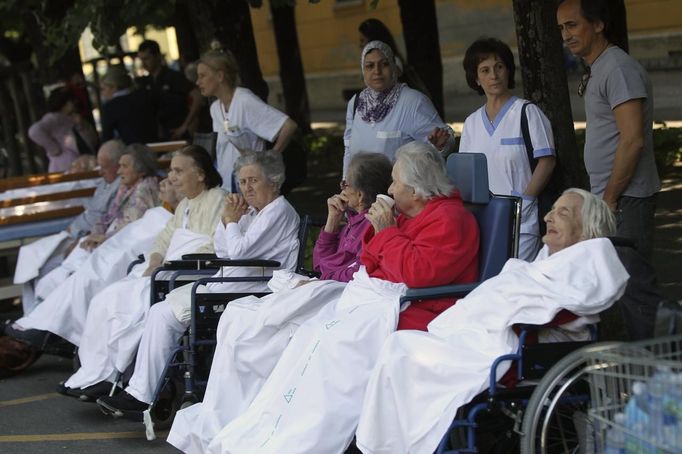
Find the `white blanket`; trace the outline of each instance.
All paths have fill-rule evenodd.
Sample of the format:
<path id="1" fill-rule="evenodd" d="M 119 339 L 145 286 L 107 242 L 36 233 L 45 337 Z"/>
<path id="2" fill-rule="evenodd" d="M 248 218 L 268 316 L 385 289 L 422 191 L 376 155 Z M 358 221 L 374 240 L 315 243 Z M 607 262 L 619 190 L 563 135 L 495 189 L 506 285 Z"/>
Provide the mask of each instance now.
<path id="1" fill-rule="evenodd" d="M 430 323 L 427 332 L 402 331 L 393 334 L 385 344 L 369 382 L 357 433 L 357 444 L 363 453 L 432 453 L 447 430 L 458 408 L 487 388 L 490 366 L 495 358 L 515 351 L 519 342 L 511 327 L 516 323 L 547 324 L 563 308 L 579 315 L 593 315 L 605 310 L 622 295 L 629 277 L 609 240 L 596 239 L 578 243 L 545 259 L 529 263 L 514 259 L 509 260 L 500 274 L 484 283 Z M 498 378 L 510 367 L 507 361 L 498 368 Z"/>
<path id="2" fill-rule="evenodd" d="M 207 452 L 218 453 L 317 453 L 342 452 L 350 442 L 356 425 L 368 378 L 382 344 L 396 327 L 399 313 L 398 300 L 407 288 L 402 284 L 396 284 L 369 277 L 363 266 L 346 286 L 337 304 L 329 304 L 314 317 L 299 327 L 272 373 L 246 412 L 227 425 L 209 444 Z"/>
<path id="3" fill-rule="evenodd" d="M 142 276 L 143 269 L 138 273 L 133 273 L 122 280 L 111 284 L 95 295 L 87 311 L 87 317 L 84 322 L 83 341 L 79 349 L 79 357 L 81 361 L 81 368 L 64 384 L 71 388 L 83 388 L 111 378 L 118 372 L 123 372 L 133 360 L 139 344 L 150 305 L 150 294 L 151 282 L 150 277 Z M 179 259 L 183 255 L 195 252 L 210 240 L 209 236 L 179 228 L 173 234 L 166 255 L 167 260 Z"/>
<path id="4" fill-rule="evenodd" d="M 69 236 L 64 230 L 62 232 L 42 238 L 30 244 L 21 247 L 18 254 L 14 277 L 14 284 L 23 284 L 39 276 L 41 268 L 46 262 L 60 247 Z"/>
<path id="5" fill-rule="evenodd" d="M 128 264 L 140 254 L 145 253 L 152 248 L 154 240 L 172 215 L 164 208 L 158 207 L 146 211 L 143 218 L 127 225 L 97 248 L 78 269 L 47 296 L 44 301 L 28 315 L 18 320 L 17 323 L 20 327 L 28 329 L 40 329 L 52 332 L 78 345 L 90 302 L 96 293 L 111 283 L 125 277 Z M 143 268 L 137 272 L 142 273 Z"/>
<path id="6" fill-rule="evenodd" d="M 211 368 L 209 380 L 203 402 L 178 412 L 167 441 L 187 453 L 203 453 L 212 439 L 224 426 L 246 410 L 273 370 L 286 347 L 299 326 L 317 314 L 323 307 L 334 304 L 340 297 L 346 284 L 334 281 L 311 281 L 299 287 L 289 287 L 310 280 L 287 270 L 277 270 L 267 285 L 276 292 L 259 299 L 251 296 L 232 301 L 221 316 L 217 334 L 217 347 Z"/>
<path id="7" fill-rule="evenodd" d="M 86 262 L 93 252 L 89 251 L 81 247 L 82 242 L 85 241 L 85 237 L 79 240 L 77 245 L 59 265 L 37 280 L 35 287 L 35 297 L 37 302 L 43 301 L 62 283 L 82 265 Z"/>

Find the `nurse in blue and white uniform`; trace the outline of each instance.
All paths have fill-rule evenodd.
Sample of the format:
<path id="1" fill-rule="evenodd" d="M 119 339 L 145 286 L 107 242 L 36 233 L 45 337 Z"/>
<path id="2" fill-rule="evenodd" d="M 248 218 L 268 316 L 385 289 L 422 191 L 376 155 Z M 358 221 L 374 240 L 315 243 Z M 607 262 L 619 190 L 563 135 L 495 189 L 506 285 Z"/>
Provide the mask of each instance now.
<path id="1" fill-rule="evenodd" d="M 450 127 L 442 121 L 430 100 L 424 94 L 397 81 L 399 72 L 396 66 L 394 54 L 388 45 L 380 41 L 371 41 L 362 49 L 361 68 L 366 88 L 352 98 L 348 103 L 344 136 L 344 145 L 343 176 L 345 181 L 347 169 L 353 155 L 360 152 L 375 152 L 384 154 L 394 163 L 395 152 L 400 146 L 413 141 L 430 142 L 441 151 L 454 147 L 454 135 Z"/>
<path id="2" fill-rule="evenodd" d="M 555 167 L 555 153 L 553 135 L 549 120 L 535 104 L 527 104 L 526 111 L 534 159 L 538 161 L 532 173 L 521 127 L 521 111 L 527 101 L 513 95 L 515 66 L 512 52 L 506 44 L 494 38 L 480 38 L 467 49 L 463 63 L 468 85 L 480 94 L 486 96 L 487 103 L 466 118 L 458 151 L 483 153 L 487 156 L 490 192 L 501 195 L 514 195 L 522 197 L 521 231 L 518 257 L 529 261 L 534 259 L 541 246 L 537 198 L 547 184 Z"/>

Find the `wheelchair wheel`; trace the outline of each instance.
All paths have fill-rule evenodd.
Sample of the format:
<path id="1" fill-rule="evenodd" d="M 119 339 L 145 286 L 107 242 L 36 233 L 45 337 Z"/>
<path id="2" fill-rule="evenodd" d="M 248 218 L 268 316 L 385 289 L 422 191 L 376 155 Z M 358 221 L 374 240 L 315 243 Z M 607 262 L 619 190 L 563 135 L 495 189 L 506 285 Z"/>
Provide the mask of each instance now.
<path id="1" fill-rule="evenodd" d="M 589 388 L 586 378 L 586 372 L 590 367 L 585 360 L 585 351 L 612 347 L 615 343 L 602 343 L 574 351 L 559 361 L 549 370 L 538 384 L 528 402 L 522 425 L 521 454 L 573 453 L 589 451 L 594 442 L 593 426 L 587 415 L 590 399 Z"/>
<path id="2" fill-rule="evenodd" d="M 156 429 L 166 429 L 171 426 L 176 413 L 180 406 L 178 391 L 178 387 L 174 380 L 170 380 L 168 382 L 161 392 L 151 412 L 152 420 Z"/>

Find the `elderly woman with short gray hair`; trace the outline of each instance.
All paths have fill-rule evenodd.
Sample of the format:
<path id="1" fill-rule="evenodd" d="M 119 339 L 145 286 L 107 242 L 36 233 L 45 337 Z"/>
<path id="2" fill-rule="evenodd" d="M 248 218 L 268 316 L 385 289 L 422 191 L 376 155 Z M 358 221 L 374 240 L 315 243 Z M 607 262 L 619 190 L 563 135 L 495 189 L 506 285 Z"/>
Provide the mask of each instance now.
<path id="1" fill-rule="evenodd" d="M 362 238 L 361 266 L 336 301 L 326 302 L 318 314 L 299 326 L 271 374 L 248 408 L 227 424 L 207 446 L 206 452 L 252 452 L 254 446 L 261 453 L 343 452 L 352 439 L 368 379 L 383 343 L 390 334 L 397 329 L 425 330 L 428 322 L 454 303 L 453 299 L 413 303 L 399 314 L 399 299 L 406 287 L 423 287 L 472 282 L 478 278 L 479 230 L 474 217 L 464 206 L 459 195 L 448 182 L 443 159 L 433 146 L 413 141 L 399 149 L 392 173 L 393 182 L 388 190 L 395 204 L 379 196 L 366 214 L 371 224 Z"/>
<path id="2" fill-rule="evenodd" d="M 241 193 L 226 194 L 224 202 L 222 218 L 217 224 L 214 236 L 214 249 L 218 257 L 237 260 L 248 259 L 278 260 L 281 269 L 295 270 L 299 247 L 298 238 L 299 217 L 295 210 L 279 192 L 284 176 L 284 165 L 280 153 L 272 151 L 256 152 L 247 150 L 237 160 L 235 166 Z M 191 314 L 191 284 L 170 292 L 163 301 L 152 306 L 145 321 L 129 327 L 132 338 L 141 336 L 133 375 L 126 390 L 112 397 L 102 397 L 96 402 L 104 412 L 113 416 L 128 415 L 138 419 L 152 401 L 154 391 L 159 381 L 168 356 L 190 324 Z M 267 292 L 266 282 L 213 283 L 199 287 L 198 293 L 233 292 Z M 223 267 L 215 277 L 246 277 L 263 275 L 262 267 Z M 120 372 L 124 371 L 132 359 L 116 362 Z"/>
<path id="3" fill-rule="evenodd" d="M 159 204 L 159 194 L 158 179 L 156 175 L 157 167 L 156 159 L 152 153 L 146 146 L 139 144 L 127 146 L 119 159 L 119 167 L 117 172 L 121 182 L 117 193 L 107 212 L 103 215 L 93 228 L 90 235 L 83 240 L 80 244 L 83 249 L 90 250 L 95 248 L 127 224 L 141 218 L 145 211 Z"/>

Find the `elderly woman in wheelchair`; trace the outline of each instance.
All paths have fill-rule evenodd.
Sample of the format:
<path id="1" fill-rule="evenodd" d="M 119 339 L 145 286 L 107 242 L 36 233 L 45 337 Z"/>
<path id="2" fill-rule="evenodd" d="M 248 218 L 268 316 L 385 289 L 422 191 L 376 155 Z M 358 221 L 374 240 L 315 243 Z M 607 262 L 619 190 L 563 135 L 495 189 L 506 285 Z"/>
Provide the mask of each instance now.
<path id="1" fill-rule="evenodd" d="M 148 274 L 164 260 L 177 259 L 188 253 L 213 253 L 213 233 L 219 218 L 225 193 L 220 187 L 222 179 L 214 168 L 209 154 L 201 147 L 191 145 L 176 152 L 171 161 L 169 180 L 176 191 L 184 196 L 178 205 L 174 214 L 156 235 L 151 245 L 146 247 L 146 261 L 135 266 L 128 275 L 113 273 L 109 276 L 100 272 L 91 278 L 87 275 L 75 281 L 69 286 L 74 297 L 62 294 L 73 305 L 82 300 L 87 317 L 79 323 L 78 337 L 80 368 L 59 390 L 63 394 L 91 402 L 112 388 L 111 382 L 121 361 L 125 364 L 126 359 L 134 354 L 140 336 L 128 325 L 138 326 L 142 324 L 149 309 L 150 279 Z M 156 226 L 140 225 L 146 232 L 136 232 L 139 236 L 148 231 L 158 231 Z M 106 269 L 114 265 L 112 261 L 105 261 L 97 267 Z M 118 246 L 125 249 L 131 243 Z"/>
<path id="2" fill-rule="evenodd" d="M 280 153 L 273 152 L 257 152 L 245 151 L 237 161 L 236 166 L 241 194 L 229 194 L 225 197 L 222 216 L 217 224 L 214 236 L 215 253 L 220 257 L 234 260 L 253 259 L 274 260 L 280 263 L 282 269 L 294 270 L 299 247 L 298 240 L 299 215 L 279 192 L 284 179 L 284 167 Z M 151 401 L 157 384 L 160 379 L 170 353 L 190 324 L 191 310 L 191 284 L 170 291 L 163 301 L 151 307 L 148 317 L 140 323 L 132 323 L 127 327 L 132 334 L 141 335 L 133 374 L 125 391 L 112 396 L 101 397 L 96 401 L 104 413 L 116 416 L 140 417 Z M 266 288 L 264 281 L 247 282 L 249 277 L 259 276 L 265 271 L 260 267 L 223 266 L 216 274 L 215 278 L 242 278 L 246 282 L 215 282 L 198 288 L 200 293 L 210 293 L 230 291 L 247 292 L 260 292 Z M 117 364 L 117 371 L 123 371 L 130 363 Z"/>
<path id="3" fill-rule="evenodd" d="M 427 332 L 399 332 L 392 335 L 384 345 L 368 384 L 356 436 L 358 448 L 364 453 L 382 453 L 433 452 L 448 429 L 458 409 L 487 388 L 491 366 L 496 358 L 516 351 L 519 341 L 512 328 L 517 323 L 539 325 L 550 323 L 564 309 L 574 315 L 562 319 L 562 338 L 581 338 L 585 323 L 615 302 L 623 293 L 629 277 L 610 241 L 604 237 L 615 233 L 615 217 L 603 201 L 581 189 L 568 189 L 556 202 L 546 217 L 547 232 L 543 239 L 545 245 L 534 262 L 528 263 L 514 259 L 509 260 L 499 275 L 486 281 L 430 323 Z M 509 362 L 501 362 L 496 368 L 498 378 L 510 367 Z"/>
<path id="4" fill-rule="evenodd" d="M 226 424 L 245 410 L 274 368 L 297 327 L 317 314 L 326 304 L 339 298 L 345 286 L 359 268 L 362 237 L 370 223 L 365 215 L 378 194 L 385 194 L 391 182 L 391 163 L 385 155 L 378 153 L 358 153 L 350 161 L 346 183 L 340 193 L 327 199 L 328 216 L 313 250 L 313 266 L 320 274 L 320 280 L 310 280 L 298 274 L 278 275 L 268 284 L 274 292 L 262 298 L 248 297 L 230 302 L 221 316 L 217 332 L 217 345 L 206 390 L 202 402 L 177 413 L 167 441 L 186 452 L 203 452 L 208 442 Z M 347 225 L 341 229 L 341 222 L 346 212 Z"/>
<path id="5" fill-rule="evenodd" d="M 182 447 L 192 452 L 269 453 L 341 452 L 352 439 L 367 381 L 382 344 L 396 328 L 424 328 L 428 322 L 453 303 L 453 299 L 413 304 L 400 313 L 398 301 L 409 286 L 415 287 L 474 282 L 478 276 L 478 254 L 479 232 L 474 217 L 464 206 L 462 200 L 447 178 L 442 157 L 431 145 L 414 142 L 400 147 L 392 173 L 393 182 L 388 192 L 392 195 L 399 215 L 395 216 L 394 207 L 381 198 L 374 202 L 367 215 L 372 225 L 363 236 L 361 260 L 362 266 L 337 299 L 326 304 L 317 315 L 299 326 L 269 377 L 251 402 L 230 402 L 239 409 L 232 420 L 211 439 L 203 439 L 204 446 Z M 222 389 L 230 395 L 234 389 Z"/>

